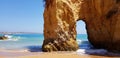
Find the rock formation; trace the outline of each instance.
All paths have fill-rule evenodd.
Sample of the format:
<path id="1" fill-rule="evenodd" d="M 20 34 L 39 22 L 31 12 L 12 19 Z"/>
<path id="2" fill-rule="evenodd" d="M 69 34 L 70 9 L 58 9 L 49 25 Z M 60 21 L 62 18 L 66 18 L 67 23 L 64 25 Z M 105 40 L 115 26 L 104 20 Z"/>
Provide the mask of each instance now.
<path id="1" fill-rule="evenodd" d="M 8 38 L 4 36 L 0 36 L 0 40 L 7 40 Z"/>
<path id="2" fill-rule="evenodd" d="M 76 41 L 76 22 L 80 20 L 82 20 L 86 23 L 86 27 L 88 35 L 88 38 L 90 42 L 94 47 L 98 48 L 102 48 L 113 51 L 120 51 L 120 17 L 120 0 L 44 0 L 46 1 L 44 13 L 44 38 L 43 48 L 42 46 L 43 51 L 71 51 L 76 50 L 78 49 L 78 45 Z"/>

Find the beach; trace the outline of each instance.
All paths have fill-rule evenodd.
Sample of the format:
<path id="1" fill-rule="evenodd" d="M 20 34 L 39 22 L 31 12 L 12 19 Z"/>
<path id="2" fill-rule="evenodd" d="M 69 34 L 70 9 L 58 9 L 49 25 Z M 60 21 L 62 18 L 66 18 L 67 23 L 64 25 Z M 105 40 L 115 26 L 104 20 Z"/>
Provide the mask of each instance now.
<path id="1" fill-rule="evenodd" d="M 120 58 L 120 0 L 0 0 L 0 22 L 1 20 L 0 27 L 0 58 Z"/>
<path id="2" fill-rule="evenodd" d="M 65 51 L 49 52 L 42 52 L 42 46 L 43 38 L 44 40 L 43 34 L 15 34 L 11 35 L 8 35 L 12 37 L 11 38 L 7 40 L 1 40 L 0 43 L 1 47 L 0 45 L 0 58 L 113 58 L 113 56 L 118 57 L 116 56 L 120 56 L 120 54 L 113 53 L 111 52 L 106 51 L 108 50 L 102 49 L 97 49 L 91 48 L 91 46 L 88 40 L 87 39 L 87 35 L 85 34 L 79 34 L 77 37 L 77 41 L 79 45 L 79 49 L 76 51 Z"/>
<path id="3" fill-rule="evenodd" d="M 73 52 L 67 53 L 69 52 L 63 52 L 65 53 L 61 52 L 49 52 L 51 53 L 47 52 L 42 53 L 40 52 L 0 52 L 0 58 L 97 58 L 95 57 L 100 58 L 104 58 L 102 57 L 107 58 L 109 57 L 102 56 L 88 55 L 79 55 Z M 1 54 L 2 54 L 2 55 L 1 56 Z"/>
<path id="4" fill-rule="evenodd" d="M 77 52 L 79 51 L 64 51 L 50 52 L 32 52 L 25 50 L 0 50 L 0 58 L 118 58 L 120 57 L 116 55 L 118 54 L 114 55 L 116 54 L 109 55 L 107 54 L 103 51 L 99 52 L 101 53 L 99 55 L 98 52 L 95 52 L 91 53 L 91 56 L 89 52 L 89 54 L 82 53 L 81 51 Z M 101 54 L 105 53 L 104 54 L 104 55 Z M 112 56 L 113 55 L 115 56 Z"/>

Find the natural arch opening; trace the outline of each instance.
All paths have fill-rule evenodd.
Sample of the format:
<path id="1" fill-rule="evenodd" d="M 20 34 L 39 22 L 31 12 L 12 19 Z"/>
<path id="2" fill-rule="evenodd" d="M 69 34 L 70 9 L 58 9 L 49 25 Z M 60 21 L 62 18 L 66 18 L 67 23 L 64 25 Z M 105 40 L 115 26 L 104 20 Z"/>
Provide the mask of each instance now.
<path id="1" fill-rule="evenodd" d="M 81 20 L 77 22 L 76 25 L 77 37 L 77 41 L 79 45 L 79 48 L 82 49 L 89 49 L 91 45 L 90 44 L 88 38 L 86 27 L 86 25 L 84 21 L 82 20 Z"/>

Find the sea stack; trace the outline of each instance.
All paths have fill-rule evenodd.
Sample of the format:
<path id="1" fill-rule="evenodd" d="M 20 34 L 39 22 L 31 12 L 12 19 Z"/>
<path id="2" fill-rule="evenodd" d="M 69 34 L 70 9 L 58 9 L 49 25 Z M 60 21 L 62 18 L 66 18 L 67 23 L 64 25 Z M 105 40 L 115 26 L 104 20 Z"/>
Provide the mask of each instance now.
<path id="1" fill-rule="evenodd" d="M 44 19 L 44 40 L 42 48 L 44 52 L 45 50 L 46 52 L 51 51 L 74 51 L 78 49 L 78 45 L 76 41 L 76 22 L 80 20 L 83 20 L 85 22 L 86 26 L 87 33 L 88 35 L 88 39 L 91 44 L 96 48 L 101 48 L 106 49 L 110 51 L 116 51 L 120 52 L 120 0 L 45 0 L 46 4 L 45 2 Z"/>

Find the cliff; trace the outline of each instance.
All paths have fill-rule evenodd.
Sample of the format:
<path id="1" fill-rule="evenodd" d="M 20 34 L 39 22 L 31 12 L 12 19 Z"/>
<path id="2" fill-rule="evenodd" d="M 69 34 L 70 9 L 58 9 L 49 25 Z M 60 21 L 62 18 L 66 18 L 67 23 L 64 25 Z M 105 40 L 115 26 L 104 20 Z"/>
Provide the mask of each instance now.
<path id="1" fill-rule="evenodd" d="M 44 13 L 44 39 L 45 37 L 43 44 L 43 48 L 42 46 L 43 51 L 73 51 L 78 49 L 78 45 L 76 41 L 76 22 L 80 20 L 82 20 L 86 23 L 86 27 L 88 35 L 88 38 L 90 42 L 94 47 L 98 48 L 102 48 L 113 51 L 120 51 L 120 17 L 120 0 L 45 0 L 46 3 Z"/>

